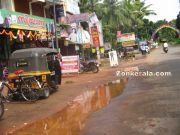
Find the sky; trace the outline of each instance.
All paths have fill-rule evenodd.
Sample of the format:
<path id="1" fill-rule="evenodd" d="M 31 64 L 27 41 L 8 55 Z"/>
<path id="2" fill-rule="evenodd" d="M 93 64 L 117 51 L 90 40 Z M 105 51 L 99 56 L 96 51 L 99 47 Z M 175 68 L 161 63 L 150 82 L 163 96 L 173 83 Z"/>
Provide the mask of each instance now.
<path id="1" fill-rule="evenodd" d="M 145 17 L 154 22 L 155 22 L 159 20 L 162 20 L 167 19 L 165 20 L 170 21 L 177 18 L 177 14 L 178 14 L 180 10 L 180 6 L 179 2 L 180 0 L 146 0 L 147 5 L 148 4 L 152 4 L 151 8 L 149 9 L 154 10 L 157 15 L 152 15 L 148 17 Z"/>

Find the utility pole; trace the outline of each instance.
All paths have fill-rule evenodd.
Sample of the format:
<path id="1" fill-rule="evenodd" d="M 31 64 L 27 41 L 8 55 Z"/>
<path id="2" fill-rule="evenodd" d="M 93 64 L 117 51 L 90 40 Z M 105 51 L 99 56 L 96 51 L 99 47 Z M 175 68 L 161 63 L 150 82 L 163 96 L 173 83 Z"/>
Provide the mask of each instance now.
<path id="1" fill-rule="evenodd" d="M 59 48 L 57 34 L 57 28 L 56 21 L 57 23 L 56 18 L 56 0 L 53 0 L 53 4 L 54 18 L 54 25 L 55 29 L 54 27 L 55 31 L 55 38 L 56 44 L 56 48 L 59 52 Z"/>

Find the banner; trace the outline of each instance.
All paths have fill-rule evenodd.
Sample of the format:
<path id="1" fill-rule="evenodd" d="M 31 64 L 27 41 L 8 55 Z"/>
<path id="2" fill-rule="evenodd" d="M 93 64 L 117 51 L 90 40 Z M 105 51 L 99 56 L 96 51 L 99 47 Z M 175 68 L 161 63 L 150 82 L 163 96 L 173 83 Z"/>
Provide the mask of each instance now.
<path id="1" fill-rule="evenodd" d="M 53 32 L 54 30 L 54 23 L 52 19 L 43 18 L 43 17 L 34 16 L 17 12 L 15 12 L 3 9 L 0 9 L 0 23 L 1 27 L 8 28 L 22 29 L 38 31 L 45 32 Z"/>
<path id="2" fill-rule="evenodd" d="M 62 67 L 62 73 L 78 73 L 79 71 L 79 66 L 80 68 L 79 63 L 79 56 L 77 55 L 75 56 L 62 56 L 61 69 Z"/>
<path id="3" fill-rule="evenodd" d="M 91 26 L 91 34 L 94 47 L 99 47 L 100 45 L 99 35 L 98 31 L 97 26 L 93 26 L 92 28 Z"/>

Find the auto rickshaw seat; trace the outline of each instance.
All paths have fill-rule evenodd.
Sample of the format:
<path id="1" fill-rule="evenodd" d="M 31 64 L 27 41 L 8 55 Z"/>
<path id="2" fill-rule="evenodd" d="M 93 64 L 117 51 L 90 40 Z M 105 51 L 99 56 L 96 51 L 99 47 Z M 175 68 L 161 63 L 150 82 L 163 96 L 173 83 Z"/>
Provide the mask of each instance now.
<path id="1" fill-rule="evenodd" d="M 23 70 L 16 70 L 14 73 L 17 75 L 19 75 L 25 71 Z"/>

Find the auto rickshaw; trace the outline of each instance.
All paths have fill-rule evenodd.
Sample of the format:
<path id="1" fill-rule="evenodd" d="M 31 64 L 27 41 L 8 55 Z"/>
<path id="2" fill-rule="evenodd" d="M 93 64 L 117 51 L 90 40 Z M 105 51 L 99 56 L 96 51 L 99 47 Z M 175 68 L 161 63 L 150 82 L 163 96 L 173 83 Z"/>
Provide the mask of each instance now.
<path id="1" fill-rule="evenodd" d="M 29 48 L 27 49 L 23 49 L 14 51 L 11 55 L 8 66 L 9 72 L 8 78 L 10 82 L 11 87 L 16 87 L 16 83 L 17 81 L 18 75 L 14 73 L 15 71 L 19 70 L 23 70 L 23 72 L 19 75 L 26 77 L 34 77 L 37 81 L 32 83 L 31 86 L 33 89 L 37 89 L 38 92 L 41 97 L 47 98 L 50 94 L 52 91 L 56 90 L 57 87 L 56 78 L 55 76 L 58 76 L 55 74 L 54 63 L 55 59 L 58 53 L 58 51 L 54 49 L 46 48 Z M 59 73 L 59 79 L 61 79 L 61 75 Z M 61 70 L 60 65 L 59 63 L 59 70 Z"/>

